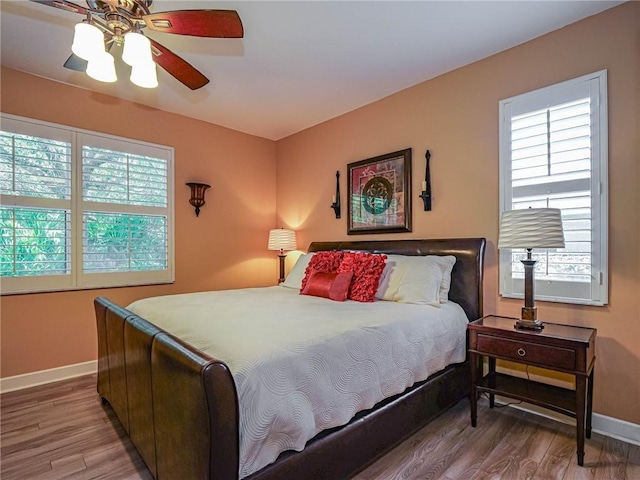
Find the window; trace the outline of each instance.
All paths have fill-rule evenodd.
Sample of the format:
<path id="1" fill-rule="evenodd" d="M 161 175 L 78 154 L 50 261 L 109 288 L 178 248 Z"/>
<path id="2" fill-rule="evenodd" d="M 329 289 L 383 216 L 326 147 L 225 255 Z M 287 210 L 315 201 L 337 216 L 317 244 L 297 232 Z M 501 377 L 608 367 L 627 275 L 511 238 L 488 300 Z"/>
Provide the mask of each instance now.
<path id="1" fill-rule="evenodd" d="M 604 305 L 608 302 L 607 249 L 607 106 L 606 70 L 507 99 L 499 102 L 500 120 L 500 211 L 546 207 L 561 208 L 565 241 L 565 249 L 532 250 L 533 256 L 538 262 L 535 269 L 535 291 L 537 299 L 550 301 L 596 305 Z M 509 297 L 522 297 L 524 272 L 520 259 L 526 257 L 525 250 L 500 250 L 500 294 Z"/>
<path id="2" fill-rule="evenodd" d="M 1 118 L 0 142 L 0 270 L 2 293 L 17 293 L 173 282 L 173 149 L 21 118 L 3 114 Z"/>

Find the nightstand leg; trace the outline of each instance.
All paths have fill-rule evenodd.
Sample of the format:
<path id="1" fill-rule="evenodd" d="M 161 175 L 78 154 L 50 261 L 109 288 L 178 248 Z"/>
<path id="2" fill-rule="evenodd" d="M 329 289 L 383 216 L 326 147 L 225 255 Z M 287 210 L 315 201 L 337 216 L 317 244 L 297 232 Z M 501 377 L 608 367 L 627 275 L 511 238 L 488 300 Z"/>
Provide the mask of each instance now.
<path id="1" fill-rule="evenodd" d="M 576 419 L 577 451 L 578 465 L 582 467 L 584 463 L 585 421 L 585 414 L 586 406 L 585 402 L 586 396 L 586 389 L 587 377 L 580 375 L 576 375 Z"/>
<path id="2" fill-rule="evenodd" d="M 586 438 L 591 438 L 592 422 L 592 412 L 593 394 L 594 370 L 593 368 L 589 376 L 587 388 L 587 399 L 586 434 Z"/>
<path id="3" fill-rule="evenodd" d="M 471 421 L 472 427 L 476 427 L 477 421 L 477 392 L 476 388 L 478 380 L 479 359 L 479 355 L 470 352 L 471 383 L 470 394 L 470 399 Z"/>
<path id="4" fill-rule="evenodd" d="M 488 373 L 490 380 L 490 385 L 495 389 L 496 362 L 496 358 L 492 357 L 488 357 Z M 495 395 L 491 392 L 489 395 L 489 405 L 492 410 L 495 405 Z"/>

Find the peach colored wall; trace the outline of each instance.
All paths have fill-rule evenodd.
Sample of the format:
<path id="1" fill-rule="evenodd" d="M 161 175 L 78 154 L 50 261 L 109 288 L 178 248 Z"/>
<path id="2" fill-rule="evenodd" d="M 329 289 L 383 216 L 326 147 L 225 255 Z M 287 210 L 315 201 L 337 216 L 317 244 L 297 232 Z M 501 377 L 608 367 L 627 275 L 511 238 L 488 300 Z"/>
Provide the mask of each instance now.
<path id="1" fill-rule="evenodd" d="M 202 290 L 272 285 L 277 281 L 276 257 L 266 249 L 268 230 L 275 227 L 275 142 L 174 114 L 168 113 L 16 71 L 2 68 L 1 108 L 3 112 L 175 147 L 175 283 L 170 285 L 8 296 L 1 297 L 1 377 L 5 377 L 88 361 L 96 359 L 96 339 L 92 301 L 95 296 L 104 295 L 123 305 L 142 297 Z M 201 181 L 213 185 L 206 193 L 206 203 L 197 219 L 189 202 L 188 181 Z"/>
<path id="2" fill-rule="evenodd" d="M 482 236 L 488 239 L 485 291 L 485 312 L 517 316 L 522 301 L 501 298 L 498 293 L 497 253 L 496 248 L 499 204 L 498 187 L 498 100 L 607 68 L 609 84 L 609 123 L 610 225 L 609 230 L 610 304 L 604 307 L 586 307 L 539 302 L 539 317 L 546 320 L 598 328 L 594 408 L 598 413 L 640 424 L 638 401 L 640 397 L 640 255 L 640 2 L 630 2 L 478 62 L 433 79 L 277 142 L 277 200 L 279 221 L 299 229 L 299 245 L 305 245 L 314 240 L 346 239 L 346 209 L 341 220 L 335 220 L 330 205 L 335 183 L 335 170 L 341 170 L 341 187 L 346 194 L 346 164 L 408 147 L 413 147 L 413 232 L 406 234 L 356 236 L 352 239 L 416 238 Z M 433 211 L 424 212 L 417 196 L 424 173 L 424 152 L 428 147 L 432 152 Z"/>

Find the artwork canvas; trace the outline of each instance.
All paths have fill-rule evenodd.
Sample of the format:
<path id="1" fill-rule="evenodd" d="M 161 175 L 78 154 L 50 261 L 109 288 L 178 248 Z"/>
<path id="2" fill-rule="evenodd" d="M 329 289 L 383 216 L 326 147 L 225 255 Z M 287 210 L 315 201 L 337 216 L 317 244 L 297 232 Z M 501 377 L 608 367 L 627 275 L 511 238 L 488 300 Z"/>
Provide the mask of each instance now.
<path id="1" fill-rule="evenodd" d="M 411 232 L 411 148 L 348 164 L 348 234 L 361 234 Z"/>

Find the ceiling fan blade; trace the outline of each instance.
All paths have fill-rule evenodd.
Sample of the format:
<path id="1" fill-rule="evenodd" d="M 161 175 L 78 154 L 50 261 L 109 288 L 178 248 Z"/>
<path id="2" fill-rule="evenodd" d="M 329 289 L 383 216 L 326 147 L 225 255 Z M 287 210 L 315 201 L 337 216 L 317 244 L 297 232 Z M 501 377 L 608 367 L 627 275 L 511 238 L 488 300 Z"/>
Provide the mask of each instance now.
<path id="1" fill-rule="evenodd" d="M 154 61 L 175 78 L 192 90 L 198 89 L 209 83 L 209 79 L 182 58 L 175 54 L 165 47 L 147 36 L 151 42 Z"/>
<path id="2" fill-rule="evenodd" d="M 80 6 L 66 0 L 30 0 L 30 1 L 41 4 L 46 5 L 68 11 L 80 14 L 87 14 L 87 8 Z"/>
<path id="3" fill-rule="evenodd" d="M 85 72 L 87 68 L 88 61 L 83 59 L 72 53 L 70 57 L 66 61 L 63 66 L 66 68 L 77 71 Z"/>
<path id="4" fill-rule="evenodd" d="M 142 16 L 149 30 L 185 35 L 216 38 L 242 38 L 244 33 L 241 20 L 237 12 L 232 10 L 185 10 L 154 13 Z"/>

